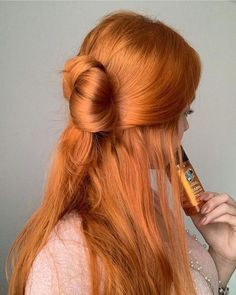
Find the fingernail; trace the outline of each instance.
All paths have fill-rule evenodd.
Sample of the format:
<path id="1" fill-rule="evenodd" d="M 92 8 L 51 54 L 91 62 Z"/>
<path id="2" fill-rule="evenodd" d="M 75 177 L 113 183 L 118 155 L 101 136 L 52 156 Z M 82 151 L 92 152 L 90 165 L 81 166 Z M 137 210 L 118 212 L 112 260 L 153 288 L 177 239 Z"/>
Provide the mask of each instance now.
<path id="1" fill-rule="evenodd" d="M 207 212 L 209 208 L 207 205 L 205 206 L 203 206 L 201 210 L 201 213 L 207 213 Z"/>
<path id="2" fill-rule="evenodd" d="M 198 198 L 201 199 L 205 197 L 207 195 L 205 194 L 207 193 L 203 192 L 199 194 Z"/>
<path id="3" fill-rule="evenodd" d="M 206 216 L 201 220 L 201 224 L 204 224 L 206 222 L 207 218 Z"/>

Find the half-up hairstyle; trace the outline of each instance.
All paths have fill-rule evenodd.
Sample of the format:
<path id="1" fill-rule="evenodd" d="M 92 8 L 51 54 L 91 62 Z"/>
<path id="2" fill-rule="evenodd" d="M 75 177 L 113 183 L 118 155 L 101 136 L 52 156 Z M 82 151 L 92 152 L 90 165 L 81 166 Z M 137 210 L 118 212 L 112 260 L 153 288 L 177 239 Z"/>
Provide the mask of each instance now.
<path id="1" fill-rule="evenodd" d="M 183 109 L 192 103 L 200 80 L 201 66 L 199 55 L 176 31 L 160 21 L 131 11 L 122 10 L 106 14 L 100 21 L 86 36 L 77 55 L 67 60 L 62 71 L 63 77 L 63 94 L 69 105 L 68 122 L 58 141 L 51 164 L 42 204 L 32 216 L 14 243 L 9 256 L 13 262 L 8 295 L 23 295 L 29 271 L 36 256 L 46 243 L 50 233 L 57 223 L 64 215 L 73 211 L 81 216 L 83 230 L 89 250 L 89 262 L 91 274 L 92 295 L 102 294 L 106 295 L 183 294 L 196 295 L 188 262 L 183 215 L 180 199 L 181 194 L 176 169 L 175 145 L 182 164 L 181 145 L 178 135 L 178 122 Z M 167 163 L 169 163 L 171 179 L 171 196 L 167 192 Z M 151 187 L 150 172 L 152 168 L 155 174 L 157 193 Z M 99 293 L 100 281 L 104 279 L 102 293 Z M 100 261 L 104 271 L 102 278 L 98 261 Z"/>

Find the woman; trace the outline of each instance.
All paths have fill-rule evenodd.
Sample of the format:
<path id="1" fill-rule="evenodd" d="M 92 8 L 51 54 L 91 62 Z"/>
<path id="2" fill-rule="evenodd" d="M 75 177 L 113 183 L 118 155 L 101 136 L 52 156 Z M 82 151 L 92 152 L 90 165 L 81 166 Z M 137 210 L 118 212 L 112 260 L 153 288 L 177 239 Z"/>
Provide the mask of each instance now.
<path id="1" fill-rule="evenodd" d="M 200 80 L 201 66 L 199 55 L 178 33 L 163 23 L 133 12 L 123 10 L 107 14 L 86 36 L 77 55 L 66 62 L 63 71 L 63 93 L 69 105 L 68 124 L 60 137 L 53 159 L 42 204 L 30 219 L 14 243 L 9 256 L 14 262 L 9 284 L 9 295 L 34 294 L 141 294 L 190 294 L 218 294 L 219 279 L 225 289 L 236 265 L 236 205 L 233 199 L 226 194 L 208 192 L 200 196 L 207 201 L 203 208 L 207 208 L 206 221 L 202 223 L 203 214 L 199 213 L 191 218 L 209 244 L 209 251 L 205 250 L 192 236 L 185 231 L 180 200 L 180 190 L 177 177 L 175 152 L 180 153 L 182 135 L 189 127 L 186 117 L 191 112 L 190 107 Z M 167 162 L 171 173 L 171 209 L 167 196 Z M 158 194 L 152 189 L 149 174 L 151 168 L 155 172 Z M 220 294 L 227 291 L 219 288 Z"/>

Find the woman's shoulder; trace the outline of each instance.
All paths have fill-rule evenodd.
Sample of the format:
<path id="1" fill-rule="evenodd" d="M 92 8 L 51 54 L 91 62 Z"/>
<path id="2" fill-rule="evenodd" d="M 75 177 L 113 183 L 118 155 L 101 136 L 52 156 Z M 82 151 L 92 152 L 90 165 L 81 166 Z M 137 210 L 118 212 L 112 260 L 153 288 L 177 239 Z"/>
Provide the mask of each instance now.
<path id="1" fill-rule="evenodd" d="M 80 244 L 81 246 L 86 247 L 86 245 L 83 233 L 82 226 L 82 219 L 80 215 L 75 211 L 72 211 L 72 212 L 65 214 L 57 223 L 49 236 L 48 241 L 49 245 L 51 243 L 59 242 L 74 243 Z"/>
<path id="2" fill-rule="evenodd" d="M 196 235 L 187 230 L 186 234 L 188 250 L 189 261 L 192 273 L 192 276 L 195 283 L 197 294 L 201 295 L 212 294 L 218 294 L 218 275 L 216 267 L 214 262 L 212 258 L 207 249 L 207 244 L 202 244 L 199 240 Z"/>
<path id="3" fill-rule="evenodd" d="M 88 251 L 81 227 L 81 218 L 76 212 L 71 212 L 59 220 L 50 235 L 47 242 L 35 258 L 32 265 L 27 282 L 25 293 L 27 295 L 48 294 L 87 294 L 91 286 L 90 285 L 88 263 Z"/>

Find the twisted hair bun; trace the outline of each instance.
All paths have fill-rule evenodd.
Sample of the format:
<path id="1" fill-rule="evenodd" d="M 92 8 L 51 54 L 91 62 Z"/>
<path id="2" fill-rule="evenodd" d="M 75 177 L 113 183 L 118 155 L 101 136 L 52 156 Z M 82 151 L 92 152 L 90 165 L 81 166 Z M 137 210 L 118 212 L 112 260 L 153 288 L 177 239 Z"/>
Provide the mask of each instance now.
<path id="1" fill-rule="evenodd" d="M 116 114 L 112 87 L 110 79 L 105 67 L 102 63 L 93 58 L 86 55 L 78 55 L 68 60 L 65 64 L 63 72 L 63 93 L 65 98 L 69 101 L 69 105 L 71 118 L 76 127 L 85 131 L 91 132 L 93 133 L 101 131 L 108 132 L 112 130 L 115 126 L 116 118 Z"/>

